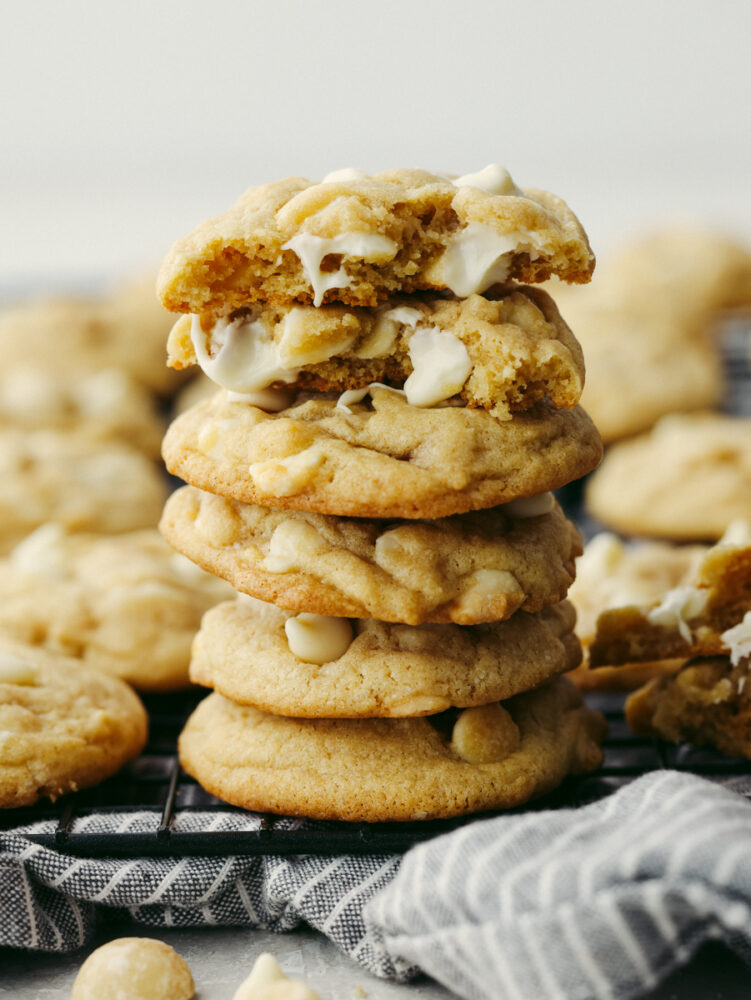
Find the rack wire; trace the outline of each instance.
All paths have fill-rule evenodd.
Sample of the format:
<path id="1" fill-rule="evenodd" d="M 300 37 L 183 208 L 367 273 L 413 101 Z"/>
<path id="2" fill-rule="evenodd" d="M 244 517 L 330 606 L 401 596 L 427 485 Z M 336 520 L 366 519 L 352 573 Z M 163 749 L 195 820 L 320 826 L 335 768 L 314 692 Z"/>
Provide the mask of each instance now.
<path id="1" fill-rule="evenodd" d="M 115 776 L 97 787 L 64 797 L 56 803 L 0 812 L 0 829 L 24 827 L 27 839 L 72 854 L 95 857 L 203 855 L 207 856 L 382 853 L 401 852 L 418 843 L 482 817 L 477 815 L 451 820 L 369 824 L 313 821 L 246 813 L 211 796 L 180 768 L 175 743 L 188 715 L 205 693 L 188 692 L 144 698 L 151 722 L 149 743 L 141 756 Z M 751 793 L 751 760 L 729 758 L 712 749 L 670 744 L 631 733 L 623 715 L 624 695 L 616 693 L 588 694 L 588 703 L 606 716 L 610 729 L 604 745 L 604 765 L 593 775 L 567 779 L 559 789 L 522 809 L 575 807 L 602 798 L 644 773 L 671 768 L 726 782 L 739 778 Z M 729 321 L 723 341 L 728 387 L 725 410 L 738 415 L 751 416 L 751 377 L 748 321 Z M 587 536 L 600 527 L 588 517 L 582 503 L 581 481 L 562 490 L 559 497 L 567 513 Z M 228 821 L 206 830 L 188 821 L 208 813 Z M 110 813 L 124 818 L 115 831 L 96 821 Z M 244 817 L 244 829 L 230 829 L 237 816 Z"/>

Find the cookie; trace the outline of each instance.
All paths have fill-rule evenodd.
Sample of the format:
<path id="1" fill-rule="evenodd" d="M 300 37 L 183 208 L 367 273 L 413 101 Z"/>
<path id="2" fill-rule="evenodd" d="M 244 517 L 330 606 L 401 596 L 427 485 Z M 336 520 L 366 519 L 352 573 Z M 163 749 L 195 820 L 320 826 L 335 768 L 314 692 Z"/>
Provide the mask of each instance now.
<path id="1" fill-rule="evenodd" d="M 646 295 L 640 287 L 623 287 L 608 278 L 613 272 L 605 268 L 589 287 L 551 289 L 562 313 L 581 343 L 586 359 L 587 377 L 581 400 L 606 443 L 646 431 L 664 414 L 713 408 L 721 402 L 724 391 L 723 365 L 718 345 L 706 336 L 707 330 L 696 331 L 677 308 L 666 308 L 664 299 L 656 295 Z"/>
<path id="2" fill-rule="evenodd" d="M 584 383 L 584 361 L 577 341 L 561 318 L 551 298 L 542 290 L 509 285 L 494 287 L 491 298 L 475 295 L 459 301 L 430 297 L 392 297 L 384 308 L 373 309 L 338 306 L 250 306 L 222 319 L 181 316 L 168 339 L 168 362 L 179 369 L 196 363 L 221 387 L 242 394 L 262 393 L 270 387 L 302 388 L 342 392 L 384 382 L 403 389 L 409 404 L 428 407 L 452 397 L 483 408 L 503 420 L 548 396 L 556 407 L 575 407 Z"/>
<path id="3" fill-rule="evenodd" d="M 36 527 L 53 520 L 68 529 L 101 533 L 117 533 L 156 525 L 167 493 L 166 482 L 154 463 L 130 446 L 117 442 L 94 442 L 86 434 L 48 430 L 23 431 L 16 429 L 0 430 L 0 554 L 5 554 Z"/>
<path id="4" fill-rule="evenodd" d="M 430 521 L 385 521 L 335 517 L 300 511 L 279 510 L 228 500 L 186 486 L 170 496 L 159 528 L 172 546 L 211 573 L 224 577 L 238 590 L 287 609 L 341 617 L 372 618 L 416 625 L 426 621 L 468 624 L 505 619 L 519 608 L 532 612 L 563 599 L 574 575 L 574 559 L 581 549 L 578 534 L 549 495 L 481 511 Z"/>
<path id="5" fill-rule="evenodd" d="M 188 671 L 191 643 L 206 609 L 235 594 L 229 585 L 210 576 L 171 549 L 154 529 L 109 536 L 65 533 L 58 525 L 48 524 L 38 529 L 15 548 L 7 559 L 0 561 L 0 632 L 23 642 L 66 655 L 86 665 L 119 677 L 143 691 L 163 691 L 189 687 Z"/>
<path id="6" fill-rule="evenodd" d="M 707 550 L 706 546 L 692 545 L 679 546 L 653 541 L 627 544 L 612 533 L 601 532 L 590 540 L 576 563 L 576 577 L 567 595 L 577 612 L 576 630 L 584 651 L 584 663 L 569 675 L 577 686 L 588 689 L 607 689 L 630 690 L 645 683 L 655 675 L 676 673 L 683 661 L 679 659 L 623 665 L 615 669 L 604 667 L 594 670 L 590 669 L 588 651 L 596 632 L 597 617 L 603 612 L 616 608 L 659 601 L 665 592 L 688 582 Z"/>
<path id="7" fill-rule="evenodd" d="M 442 712 L 451 707 L 479 706 L 504 699 L 538 686 L 579 663 L 580 647 L 572 632 L 576 614 L 568 602 L 546 608 L 537 614 L 515 615 L 506 621 L 467 627 L 452 625 L 423 625 L 418 627 L 367 620 L 353 620 L 287 612 L 253 599 L 240 598 L 207 611 L 194 644 L 190 670 L 192 681 L 214 689 L 231 700 L 277 715 L 312 718 L 412 717 Z"/>
<path id="8" fill-rule="evenodd" d="M 95 441 L 121 440 L 129 443 L 153 458 L 158 457 L 165 426 L 150 392 L 119 369 L 111 368 L 92 373 L 62 374 L 41 365 L 4 368 L 0 375 L 0 428 L 14 427 L 25 430 L 44 429 L 78 431 Z"/>
<path id="9" fill-rule="evenodd" d="M 0 808 L 31 805 L 41 798 L 57 799 L 60 795 L 100 783 L 141 752 L 147 738 L 147 716 L 136 694 L 123 682 L 63 656 L 12 642 L 3 637 L 0 641 Z"/>
<path id="10" fill-rule="evenodd" d="M 169 472 L 206 491 L 250 503 L 356 517 L 437 518 L 552 490 L 587 473 L 600 461 L 601 440 L 582 409 L 558 410 L 546 400 L 504 422 L 483 410 L 452 406 L 425 409 L 408 405 L 402 396 L 385 388 L 372 388 L 370 402 L 352 403 L 345 412 L 326 394 L 302 395 L 288 407 L 275 413 L 230 398 L 225 391 L 179 416 L 168 429 L 162 449 Z"/>
<path id="11" fill-rule="evenodd" d="M 587 484 L 586 501 L 591 513 L 605 524 L 622 532 L 680 540 L 718 540 L 732 520 L 749 516 L 751 491 L 751 420 L 719 414 L 670 415 L 661 419 L 650 433 L 612 446 L 599 469 Z"/>
<path id="12" fill-rule="evenodd" d="M 95 950 L 83 964 L 73 985 L 71 1000 L 192 1000 L 195 994 L 194 982 L 188 965 L 173 948 L 163 942 L 150 938 L 120 938 L 108 942 Z"/>
<path id="13" fill-rule="evenodd" d="M 374 306 L 394 293 L 433 289 L 449 290 L 460 297 L 482 292 L 500 280 L 543 281 L 553 273 L 567 281 L 587 282 L 594 267 L 594 257 L 580 223 L 562 200 L 549 193 L 531 189 L 520 191 L 503 168 L 494 166 L 475 174 L 453 179 L 419 170 L 397 170 L 371 175 L 352 170 L 336 171 L 319 183 L 292 177 L 247 190 L 229 211 L 206 222 L 174 245 L 161 268 L 158 285 L 162 302 L 169 311 L 225 315 L 256 300 L 282 304 L 340 302 L 355 306 Z"/>
<path id="14" fill-rule="evenodd" d="M 728 755 L 751 757 L 751 688 L 748 656 L 734 667 L 728 657 L 719 656 L 690 660 L 675 677 L 654 680 L 628 697 L 625 708 L 627 723 L 638 734 L 657 737 L 674 742 L 690 742 L 700 746 L 711 745 Z"/>
<path id="15" fill-rule="evenodd" d="M 751 248 L 720 232 L 688 227 L 675 227 L 653 231 L 623 247 L 608 263 L 607 272 L 617 274 L 619 283 L 624 288 L 643 291 L 656 306 L 668 309 L 674 314 L 680 314 L 687 329 L 706 333 L 706 323 L 722 311 L 750 308 L 751 304 Z"/>
<path id="16" fill-rule="evenodd" d="M 571 683 L 561 677 L 550 684 L 505 702 L 428 717 L 400 719 L 295 719 L 276 716 L 232 702 L 215 693 L 204 699 L 189 719 L 179 741 L 180 759 L 185 769 L 210 793 L 243 808 L 316 818 L 355 821 L 416 820 L 459 815 L 485 810 L 515 807 L 556 787 L 568 774 L 588 772 L 599 766 L 605 726 L 602 716 L 588 709 Z"/>
<path id="17" fill-rule="evenodd" d="M 182 380 L 180 375 L 165 366 L 164 344 L 173 320 L 160 306 L 155 295 L 153 277 L 117 288 L 110 296 L 100 298 L 39 300 L 7 308 L 0 312 L 0 349 L 4 367 L 35 366 L 46 365 L 50 371 L 68 379 L 110 368 L 118 368 L 148 388 L 161 393 L 171 392 Z"/>
<path id="18" fill-rule="evenodd" d="M 703 655 L 708 656 L 730 652 L 732 641 L 725 636 L 751 611 L 751 522 L 736 522 L 717 545 L 707 551 L 686 583 L 662 594 L 660 598 L 645 606 L 630 606 L 605 611 L 598 617 L 596 634 L 590 646 L 590 663 L 595 666 Z"/>

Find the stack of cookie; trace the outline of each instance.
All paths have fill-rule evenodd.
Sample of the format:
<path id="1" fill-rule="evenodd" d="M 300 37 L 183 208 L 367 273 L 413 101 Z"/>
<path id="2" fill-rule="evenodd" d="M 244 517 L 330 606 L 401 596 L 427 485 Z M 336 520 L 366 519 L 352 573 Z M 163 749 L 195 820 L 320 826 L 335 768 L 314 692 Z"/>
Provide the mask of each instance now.
<path id="1" fill-rule="evenodd" d="M 160 274 L 160 294 L 168 309 L 184 313 L 169 337 L 170 359 L 177 368 L 197 363 L 222 389 L 175 420 L 163 443 L 167 467 L 189 483 L 167 502 L 161 529 L 174 548 L 234 585 L 241 596 L 208 612 L 194 645 L 192 677 L 215 690 L 192 715 L 179 742 L 183 764 L 207 790 L 237 805 L 265 811 L 348 820 L 408 820 L 514 806 L 557 785 L 567 774 L 597 767 L 604 724 L 561 674 L 580 661 L 572 608 L 565 600 L 580 542 L 549 492 L 593 469 L 601 455 L 599 436 L 577 403 L 584 382 L 581 349 L 548 295 L 515 281 L 588 280 L 595 261 L 578 221 L 562 201 L 542 191 L 518 189 L 500 166 L 454 180 L 416 170 L 370 175 L 347 169 L 314 184 L 297 177 L 250 190 L 229 210 L 175 245 Z"/>

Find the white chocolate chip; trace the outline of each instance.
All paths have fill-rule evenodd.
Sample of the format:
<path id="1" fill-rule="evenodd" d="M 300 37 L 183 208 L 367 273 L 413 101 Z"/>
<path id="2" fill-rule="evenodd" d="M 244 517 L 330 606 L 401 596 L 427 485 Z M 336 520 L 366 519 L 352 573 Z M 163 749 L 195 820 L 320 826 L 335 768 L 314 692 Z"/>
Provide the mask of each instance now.
<path id="1" fill-rule="evenodd" d="M 537 495 L 513 500 L 503 505 L 503 511 L 513 518 L 518 519 L 525 519 L 540 516 L 551 512 L 555 506 L 555 499 L 552 491 Z"/>
<path id="2" fill-rule="evenodd" d="M 263 953 L 256 960 L 249 976 L 240 986 L 233 996 L 233 1000 L 321 1000 L 320 996 L 299 980 L 291 980 L 285 975 L 275 958 L 270 953 Z"/>
<path id="3" fill-rule="evenodd" d="M 660 604 L 649 611 L 647 617 L 652 624 L 668 627 L 677 627 L 681 635 L 687 643 L 691 643 L 692 633 L 688 621 L 698 616 L 705 610 L 708 598 L 708 592 L 691 586 L 684 586 L 668 591 Z"/>
<path id="4" fill-rule="evenodd" d="M 281 388 L 267 388 L 253 393 L 239 393 L 228 390 L 227 397 L 230 402 L 243 402 L 256 407 L 266 412 L 278 412 L 290 406 L 295 396 L 294 390 L 287 389 Z"/>
<path id="5" fill-rule="evenodd" d="M 723 535 L 718 544 L 729 545 L 735 547 L 747 547 L 751 546 L 751 522 L 741 518 L 737 518 L 729 523 Z"/>
<path id="6" fill-rule="evenodd" d="M 8 557 L 13 569 L 33 575 L 61 578 L 70 574 L 69 561 L 63 542 L 67 536 L 65 530 L 58 524 L 51 522 L 39 527 L 14 548 Z"/>
<path id="7" fill-rule="evenodd" d="M 325 272 L 321 270 L 321 263 L 327 255 L 348 256 L 381 263 L 394 258 L 398 248 L 394 241 L 380 234 L 357 232 L 341 234 L 331 238 L 324 238 L 303 232 L 296 235 L 283 245 L 282 250 L 291 250 L 298 256 L 304 273 L 314 292 L 314 306 L 319 307 L 327 290 L 334 288 L 345 288 L 350 286 L 351 280 L 345 269 L 341 266 L 336 272 Z"/>
<path id="8" fill-rule="evenodd" d="M 364 338 L 355 352 L 356 357 L 367 359 L 386 356 L 392 352 L 394 343 L 398 334 L 400 326 L 410 326 L 413 330 L 417 322 L 424 318 L 422 311 L 409 307 L 402 306 L 380 312 L 368 336 Z"/>
<path id="9" fill-rule="evenodd" d="M 523 192 L 517 187 L 507 170 L 499 164 L 490 164 L 480 171 L 462 176 L 452 182 L 457 187 L 464 187 L 471 186 L 482 190 L 494 195 L 502 195 L 523 196 Z"/>
<path id="10" fill-rule="evenodd" d="M 751 655 L 751 611 L 747 611 L 741 622 L 721 634 L 721 639 L 729 651 L 732 666 L 738 665 L 742 659 Z"/>
<path id="11" fill-rule="evenodd" d="M 35 686 L 38 680 L 38 669 L 20 657 L 0 651 L 0 684 L 11 684 L 21 686 Z"/>
<path id="12" fill-rule="evenodd" d="M 303 451 L 284 459 L 272 459 L 251 464 L 249 468 L 249 473 L 256 487 L 262 494 L 270 496 L 288 496 L 300 493 L 315 479 L 317 471 L 324 462 L 325 456 L 319 445 L 313 445 Z"/>
<path id="13" fill-rule="evenodd" d="M 471 223 L 456 234 L 449 243 L 441 260 L 443 283 L 459 297 L 463 298 L 475 293 L 482 293 L 492 285 L 508 277 L 513 253 L 520 250 L 528 236 L 519 232 L 499 234 L 492 227 L 479 223 Z"/>
<path id="14" fill-rule="evenodd" d="M 414 406 L 429 407 L 449 398 L 460 391 L 472 371 L 472 363 L 465 346 L 454 334 L 434 328 L 416 330 L 410 338 L 409 351 L 413 371 L 404 384 L 407 401 Z"/>
<path id="15" fill-rule="evenodd" d="M 297 657 L 305 662 L 317 664 L 322 664 L 339 659 L 349 647 L 353 638 L 352 624 L 346 618 L 338 618 L 309 613 L 302 613 L 287 619 L 284 626 L 290 651 Z"/>
<path id="16" fill-rule="evenodd" d="M 322 179 L 320 183 L 344 183 L 354 181 L 365 180 L 369 178 L 368 174 L 356 168 L 344 168 L 330 172 Z"/>
<path id="17" fill-rule="evenodd" d="M 263 561 L 263 570 L 274 573 L 283 573 L 299 568 L 304 560 L 312 559 L 326 550 L 327 545 L 313 526 L 303 521 L 288 520 L 278 524 L 269 541 L 269 550 Z"/>

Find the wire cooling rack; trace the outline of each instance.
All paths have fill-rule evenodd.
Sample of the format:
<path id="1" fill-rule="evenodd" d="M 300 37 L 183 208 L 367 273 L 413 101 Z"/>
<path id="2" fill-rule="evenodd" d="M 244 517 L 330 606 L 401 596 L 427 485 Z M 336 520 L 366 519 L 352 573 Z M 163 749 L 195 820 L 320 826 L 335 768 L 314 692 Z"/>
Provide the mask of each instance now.
<path id="1" fill-rule="evenodd" d="M 479 818 L 475 816 L 452 820 L 377 824 L 309 821 L 246 813 L 211 796 L 181 770 L 176 753 L 177 735 L 203 693 L 190 692 L 144 698 L 151 719 L 150 740 L 143 754 L 114 777 L 96 787 L 65 797 L 54 804 L 39 804 L 31 808 L 0 811 L 0 829 L 36 824 L 34 829 L 23 834 L 31 840 L 73 854 L 89 856 L 145 856 L 299 854 L 385 853 L 404 851 L 415 844 Z M 670 767 L 725 782 L 740 779 L 751 792 L 751 761 L 726 757 L 711 749 L 670 744 L 631 733 L 624 718 L 622 693 L 588 694 L 587 702 L 605 715 L 609 725 L 603 766 L 593 775 L 567 779 L 560 788 L 523 809 L 574 807 L 602 798 L 642 774 Z M 725 408 L 733 414 L 751 416 L 751 382 L 749 321 L 732 319 L 726 326 L 723 344 L 728 386 Z M 581 480 L 560 491 L 561 503 L 586 537 L 599 528 L 583 509 Z M 211 830 L 200 829 L 200 815 L 208 813 L 228 821 L 211 824 Z M 245 818 L 244 830 L 230 829 L 233 815 Z M 113 813 L 123 820 L 115 825 L 100 821 Z"/>

